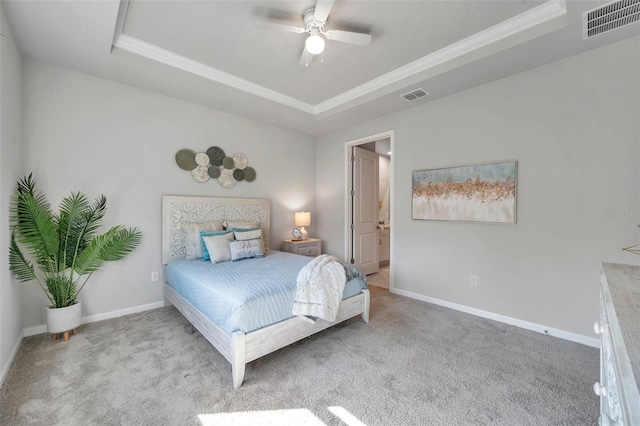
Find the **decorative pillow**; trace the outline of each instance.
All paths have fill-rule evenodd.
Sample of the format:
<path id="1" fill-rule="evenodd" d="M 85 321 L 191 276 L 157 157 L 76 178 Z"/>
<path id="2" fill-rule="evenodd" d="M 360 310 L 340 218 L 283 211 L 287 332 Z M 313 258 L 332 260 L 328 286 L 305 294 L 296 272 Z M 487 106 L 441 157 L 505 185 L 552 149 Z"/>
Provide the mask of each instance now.
<path id="1" fill-rule="evenodd" d="M 239 228 L 232 228 L 233 233 L 236 240 L 246 240 L 259 239 L 261 240 L 262 248 L 263 252 L 267 252 L 264 245 L 264 241 L 262 237 L 262 231 L 260 227 L 256 227 L 254 228 L 249 228 L 245 229 Z"/>
<path id="2" fill-rule="evenodd" d="M 204 237 L 219 236 L 226 236 L 230 233 L 230 237 L 227 237 L 227 239 L 233 239 L 233 233 L 229 231 L 201 231 L 200 234 L 202 249 L 202 260 L 206 261 L 210 260 L 210 254 L 208 250 L 204 241 Z"/>
<path id="3" fill-rule="evenodd" d="M 231 228 L 231 231 L 233 231 L 236 240 L 245 240 L 258 238 L 262 238 L 262 231 L 260 227 L 253 228 Z"/>
<path id="4" fill-rule="evenodd" d="M 264 257 L 264 253 L 263 246 L 261 237 L 256 239 L 246 240 L 235 240 L 229 241 L 229 246 L 231 253 L 231 261 L 237 261 L 250 258 Z"/>
<path id="5" fill-rule="evenodd" d="M 233 233 L 229 232 L 223 235 L 209 236 L 204 236 L 203 239 L 207 252 L 210 258 L 209 260 L 214 264 L 231 260 L 231 252 L 229 243 L 233 238 Z"/>
<path id="6" fill-rule="evenodd" d="M 264 235 L 261 227 L 254 227 L 252 228 L 231 228 L 235 235 L 235 239 L 240 240 L 244 240 L 258 238 L 262 237 L 263 251 L 268 253 L 269 248 L 265 246 L 264 239 Z"/>
<path id="7" fill-rule="evenodd" d="M 202 231 L 223 231 L 222 220 L 217 221 L 213 221 L 200 223 L 183 222 L 180 224 L 181 228 L 185 235 L 185 243 L 186 259 L 190 260 L 202 258 L 202 247 L 200 233 Z"/>
<path id="8" fill-rule="evenodd" d="M 233 228 L 246 229 L 259 227 L 261 225 L 256 221 L 226 221 L 226 229 L 230 230 Z"/>

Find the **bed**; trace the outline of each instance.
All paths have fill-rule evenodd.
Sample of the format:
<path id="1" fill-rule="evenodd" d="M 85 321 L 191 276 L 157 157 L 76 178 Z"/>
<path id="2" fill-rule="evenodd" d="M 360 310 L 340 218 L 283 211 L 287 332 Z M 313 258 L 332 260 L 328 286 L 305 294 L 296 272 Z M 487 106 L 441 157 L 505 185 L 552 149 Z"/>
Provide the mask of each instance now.
<path id="1" fill-rule="evenodd" d="M 335 321 L 331 322 L 320 319 L 311 320 L 305 317 L 290 317 L 291 286 L 295 286 L 295 272 L 312 259 L 307 257 L 268 249 L 270 236 L 270 199 L 175 196 L 164 195 L 162 199 L 162 262 L 166 265 L 164 289 L 165 299 L 177 308 L 188 321 L 231 363 L 233 387 L 237 389 L 242 385 L 247 363 L 355 316 L 361 315 L 364 321 L 368 322 L 370 297 L 366 286 L 359 286 L 356 279 L 348 280 Z M 184 223 L 203 223 L 212 221 L 239 222 L 250 222 L 258 224 L 262 231 L 265 246 L 268 250 L 264 258 L 214 264 L 203 260 L 186 260 L 185 233 L 182 228 Z M 253 295 L 247 300 L 242 300 L 238 289 L 242 286 L 258 291 L 258 296 Z M 205 282 L 205 287 L 195 289 L 198 281 Z M 233 308 L 222 303 L 222 299 L 228 299 Z M 250 279 L 239 284 L 238 276 Z M 206 285 L 214 280 L 218 285 Z"/>

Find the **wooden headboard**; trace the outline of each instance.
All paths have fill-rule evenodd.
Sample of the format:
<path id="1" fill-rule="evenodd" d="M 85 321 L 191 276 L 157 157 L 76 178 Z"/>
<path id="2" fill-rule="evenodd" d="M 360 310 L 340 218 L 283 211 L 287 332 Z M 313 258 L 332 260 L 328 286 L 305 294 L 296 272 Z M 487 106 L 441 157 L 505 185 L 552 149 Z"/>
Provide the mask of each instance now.
<path id="1" fill-rule="evenodd" d="M 253 198 L 233 198 L 162 195 L 162 261 L 165 265 L 171 260 L 185 258 L 184 234 L 180 227 L 180 222 L 191 222 L 198 223 L 216 220 L 243 221 L 257 221 L 262 228 L 265 247 L 269 247 L 270 227 L 270 200 Z"/>

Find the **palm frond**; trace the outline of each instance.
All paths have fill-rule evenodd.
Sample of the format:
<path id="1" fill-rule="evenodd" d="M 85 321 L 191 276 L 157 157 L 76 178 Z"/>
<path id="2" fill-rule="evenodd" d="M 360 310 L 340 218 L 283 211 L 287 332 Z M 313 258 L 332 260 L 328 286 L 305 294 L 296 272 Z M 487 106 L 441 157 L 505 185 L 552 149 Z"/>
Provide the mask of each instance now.
<path id="1" fill-rule="evenodd" d="M 46 210 L 40 202 L 31 194 L 22 194 L 14 198 L 15 203 L 14 208 L 15 214 L 11 216 L 12 224 L 11 228 L 15 233 L 17 242 L 24 245 L 33 256 L 40 267 L 46 272 L 57 272 L 57 263 L 55 259 L 57 255 L 58 249 L 57 227 L 50 211 Z"/>
<path id="2" fill-rule="evenodd" d="M 79 256 L 75 263 L 74 268 L 76 272 L 80 275 L 94 272 L 100 268 L 105 262 L 118 260 L 123 258 L 137 247 L 141 241 L 142 233 L 135 228 L 128 229 L 121 226 L 114 226 L 105 233 L 94 237 L 90 243 Z"/>
<path id="3" fill-rule="evenodd" d="M 36 183 L 33 177 L 31 172 L 29 176 L 18 181 L 17 185 L 16 194 L 19 195 L 23 195 L 27 194 L 32 195 L 38 204 L 45 210 L 49 211 L 51 210 L 49 202 L 46 199 L 45 195 L 38 191 L 36 187 Z"/>
<path id="4" fill-rule="evenodd" d="M 116 230 L 111 240 L 103 247 L 101 255 L 105 261 L 115 261 L 123 258 L 132 251 L 140 244 L 142 237 L 142 233 L 135 228 L 125 228 L 121 226 L 118 226 L 111 229 Z"/>
<path id="5" fill-rule="evenodd" d="M 83 215 L 89 208 L 89 204 L 87 198 L 83 195 L 79 193 L 72 193 L 69 197 L 65 197 L 60 204 L 60 214 L 56 217 L 59 235 L 58 236 L 60 243 L 58 255 L 58 260 L 65 268 L 71 267 L 75 258 L 80 244 L 78 243 L 84 239 L 85 225 Z"/>
<path id="6" fill-rule="evenodd" d="M 86 245 L 94 236 L 101 225 L 107 210 L 106 204 L 107 200 L 105 196 L 103 194 L 94 201 L 89 209 L 83 213 L 83 217 L 86 224 L 86 229 L 84 233 L 84 239 L 83 243 Z"/>
<path id="7" fill-rule="evenodd" d="M 26 282 L 35 280 L 45 293 L 49 300 L 53 303 L 53 299 L 51 294 L 42 284 L 35 272 L 34 264 L 25 258 L 16 241 L 14 232 L 13 234 L 12 232 L 9 249 L 9 264 L 10 270 L 19 281 Z"/>
<path id="8" fill-rule="evenodd" d="M 77 294 L 77 287 L 75 282 L 70 277 L 63 275 L 54 275 L 56 276 L 47 277 L 45 281 L 49 292 L 53 297 L 52 304 L 53 308 L 59 308 L 73 305 L 75 303 Z"/>
<path id="9" fill-rule="evenodd" d="M 19 281 L 26 282 L 37 279 L 33 263 L 26 259 L 17 244 L 14 233 L 12 233 L 9 248 L 9 269 Z"/>
<path id="10" fill-rule="evenodd" d="M 80 214 L 81 218 L 79 222 L 78 236 L 70 267 L 74 270 L 78 270 L 75 266 L 79 256 L 86 251 L 102 221 L 103 218 L 106 213 L 106 197 L 102 195 L 93 202 L 91 206 L 87 205 L 87 208 Z"/>
<path id="11" fill-rule="evenodd" d="M 74 270 L 80 275 L 95 272 L 104 264 L 105 260 L 101 255 L 101 253 L 104 248 L 109 242 L 117 231 L 117 229 L 113 228 L 105 233 L 94 237 L 91 241 L 79 255 L 74 264 Z"/>

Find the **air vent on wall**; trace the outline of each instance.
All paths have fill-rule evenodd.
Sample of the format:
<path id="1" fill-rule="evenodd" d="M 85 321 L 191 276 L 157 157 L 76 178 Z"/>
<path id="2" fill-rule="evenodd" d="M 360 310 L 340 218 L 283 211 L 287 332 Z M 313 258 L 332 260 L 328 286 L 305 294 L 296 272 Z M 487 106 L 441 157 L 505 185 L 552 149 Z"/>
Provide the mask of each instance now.
<path id="1" fill-rule="evenodd" d="M 409 102 L 413 101 L 420 98 L 428 95 L 429 93 L 424 90 L 420 88 L 401 95 L 402 98 Z"/>
<path id="2" fill-rule="evenodd" d="M 618 0 L 588 11 L 583 13 L 583 37 L 586 39 L 640 20 L 640 0 Z"/>

